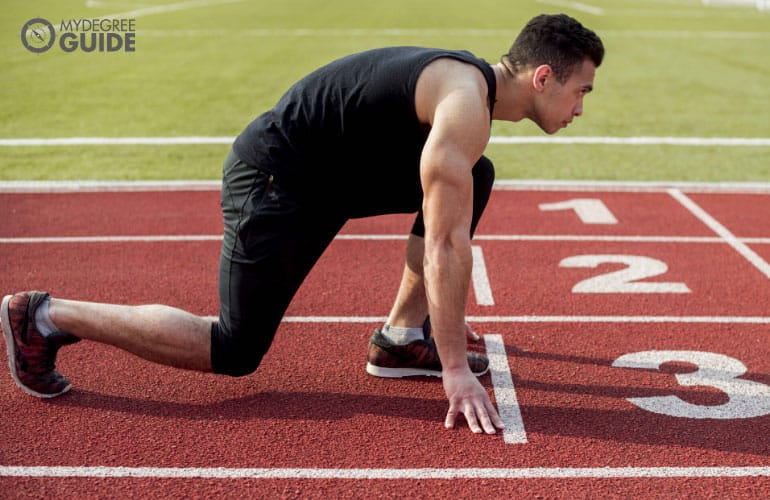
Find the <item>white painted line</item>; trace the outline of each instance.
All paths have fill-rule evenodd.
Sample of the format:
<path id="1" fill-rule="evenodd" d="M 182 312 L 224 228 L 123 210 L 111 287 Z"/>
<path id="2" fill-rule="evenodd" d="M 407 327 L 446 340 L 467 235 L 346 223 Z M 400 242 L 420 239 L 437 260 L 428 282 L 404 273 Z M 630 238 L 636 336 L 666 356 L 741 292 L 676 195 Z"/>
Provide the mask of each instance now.
<path id="1" fill-rule="evenodd" d="M 259 468 L 193 467 L 120 467 L 98 466 L 0 466 L 0 477 L 50 477 L 69 478 L 73 477 L 96 478 L 186 478 L 243 479 L 350 479 L 358 480 L 391 479 L 411 480 L 416 479 L 566 479 L 583 478 L 594 479 L 617 478 L 727 478 L 770 477 L 770 467 L 764 466 L 736 467 L 732 466 L 690 467 L 592 467 L 572 468 L 568 467 L 508 468 L 314 468 Z"/>
<path id="2" fill-rule="evenodd" d="M 581 242 L 617 242 L 640 243 L 718 243 L 725 244 L 721 238 L 715 237 L 675 236 L 629 236 L 595 235 L 475 235 L 474 239 L 481 241 L 533 241 L 556 242 L 566 241 Z M 770 238 L 766 238 L 767 242 L 770 243 Z"/>
<path id="3" fill-rule="evenodd" d="M 552 315 L 545 316 L 531 315 L 529 316 L 466 316 L 466 321 L 473 323 L 608 323 L 635 323 L 722 324 L 770 324 L 770 317 L 752 316 L 586 316 Z M 387 320 L 387 316 L 285 316 L 282 322 L 289 323 L 381 323 Z"/>
<path id="4" fill-rule="evenodd" d="M 725 227 L 683 193 L 680 190 L 672 189 L 668 192 L 686 208 L 706 225 L 721 237 L 741 255 L 745 258 L 761 272 L 770 279 L 770 265 L 765 260 L 737 238 Z"/>
<path id="5" fill-rule="evenodd" d="M 399 241 L 408 239 L 408 235 L 404 234 L 339 234 L 335 236 L 335 239 L 342 240 L 359 240 L 382 241 Z"/>
<path id="6" fill-rule="evenodd" d="M 394 28 L 321 28 L 317 29 L 307 28 L 263 28 L 239 29 L 137 29 L 138 36 L 147 37 L 201 38 L 206 37 L 220 38 L 229 37 L 240 39 L 247 37 L 276 38 L 317 37 L 321 38 L 338 37 L 417 37 L 421 38 L 432 37 L 510 37 L 512 31 L 499 29 L 469 28 L 464 29 L 454 28 Z M 770 32 L 756 31 L 706 30 L 625 30 L 607 29 L 596 31 L 603 38 L 674 39 L 717 39 L 740 40 L 761 40 L 770 38 Z M 682 14 L 689 18 L 695 15 L 691 9 Z M 673 11 L 666 11 L 666 16 L 670 15 Z M 641 15 L 641 11 L 634 11 Z M 658 16 L 661 12 L 655 11 Z"/>
<path id="7" fill-rule="evenodd" d="M 481 241 L 536 242 L 614 242 L 637 243 L 680 243 L 703 244 L 727 244 L 723 238 L 717 237 L 669 236 L 602 236 L 580 235 L 476 235 L 473 239 Z M 30 237 L 0 237 L 0 244 L 56 244 L 63 243 L 84 244 L 89 243 L 176 242 L 221 241 L 222 235 L 126 235 L 104 236 L 52 236 Z M 340 234 L 335 237 L 336 240 L 347 241 L 403 241 L 407 239 L 408 235 L 388 234 Z M 740 238 L 737 240 L 747 244 L 770 244 L 770 237 L 766 238 Z M 488 277 L 486 285 L 481 277 L 487 269 L 476 271 L 479 275 L 479 286 L 482 290 L 488 287 Z"/>
<path id="8" fill-rule="evenodd" d="M 561 145 L 612 145 L 657 146 L 664 145 L 698 147 L 730 146 L 735 147 L 770 147 L 770 138 L 680 137 L 653 137 L 649 136 L 633 137 L 584 137 L 504 136 L 491 136 L 489 144 L 538 144 Z M 0 146 L 13 147 L 62 146 L 98 146 L 131 145 L 163 146 L 192 145 L 232 144 L 234 137 L 214 136 L 180 136 L 178 137 L 76 137 L 54 138 L 8 138 L 0 139 Z"/>
<path id="9" fill-rule="evenodd" d="M 505 426 L 503 430 L 503 436 L 505 444 L 524 444 L 528 441 L 512 378 L 504 343 L 501 335 L 497 334 L 483 335 L 489 360 L 489 369 L 493 386 L 498 412 Z"/>
<path id="10" fill-rule="evenodd" d="M 347 316 L 284 316 L 281 322 L 288 323 L 383 323 L 387 321 L 388 317 L 386 316 L 359 316 L 355 317 Z M 212 315 L 208 318 L 214 318 Z"/>
<path id="11" fill-rule="evenodd" d="M 654 39 L 695 39 L 699 38 L 704 39 L 756 40 L 757 39 L 766 39 L 770 38 L 770 32 L 766 31 L 740 31 L 718 30 L 601 30 L 597 32 L 603 37 L 639 38 Z M 692 18 L 692 11 L 688 11 L 688 17 Z M 671 11 L 666 11 L 667 16 Z"/>
<path id="12" fill-rule="evenodd" d="M 544 211 L 551 211 L 570 210 L 574 211 L 583 224 L 595 225 L 612 225 L 618 223 L 617 218 L 613 214 L 600 199 L 588 198 L 576 198 L 554 203 L 543 203 L 538 206 L 539 210 Z"/>
<path id="13" fill-rule="evenodd" d="M 764 194 L 770 193 L 770 183 L 764 182 L 690 182 L 668 181 L 604 181 L 590 180 L 586 181 L 570 180 L 551 180 L 535 179 L 533 180 L 503 180 L 495 181 L 494 189 L 501 190 L 528 191 L 603 192 L 622 192 L 667 193 L 669 189 L 675 188 L 689 192 L 717 193 Z"/>
<path id="14" fill-rule="evenodd" d="M 75 181 L 0 181 L 0 193 L 68 193 L 91 192 L 144 192 L 167 191 L 221 191 L 221 180 L 178 180 L 156 181 L 95 181 L 77 180 Z"/>
<path id="15" fill-rule="evenodd" d="M 132 243 L 155 242 L 185 242 L 208 241 L 221 241 L 224 237 L 216 235 L 141 235 L 137 236 L 128 235 L 124 236 L 110 236 L 56 237 L 29 237 L 7 238 L 0 238 L 0 244 L 42 244 L 75 243 L 79 244 L 90 243 Z"/>
<path id="16" fill-rule="evenodd" d="M 235 137 L 216 137 L 191 136 L 187 137 L 77 137 L 55 138 L 34 138 L 0 139 L 0 146 L 17 147 L 50 146 L 101 146 L 124 145 L 147 145 L 151 146 L 229 144 L 233 143 Z"/>
<path id="17" fill-rule="evenodd" d="M 658 146 L 663 145 L 701 147 L 726 146 L 745 146 L 766 147 L 770 146 L 770 138 L 728 138 L 714 137 L 710 138 L 694 137 L 649 137 L 645 136 L 639 137 L 558 137 L 526 136 L 498 137 L 493 135 L 490 139 L 489 144 L 546 144 L 553 145 L 557 144 L 566 145 L 582 144 L 587 145 L 607 145 Z"/>
<path id="18" fill-rule="evenodd" d="M 578 2 L 569 0 L 537 0 L 538 3 L 553 5 L 570 9 L 598 16 L 604 15 L 605 11 L 599 7 Z"/>
<path id="19" fill-rule="evenodd" d="M 236 3 L 243 0 L 191 0 L 188 1 L 165 5 L 146 7 L 125 12 L 113 14 L 100 15 L 101 18 L 109 19 L 110 18 L 129 18 L 144 17 L 149 15 L 160 14 L 195 8 L 231 3 Z"/>
<path id="20" fill-rule="evenodd" d="M 473 260 L 472 269 L 472 282 L 477 304 L 481 306 L 492 306 L 495 304 L 487 271 L 482 248 L 476 245 L 471 246 Z"/>
<path id="21" fill-rule="evenodd" d="M 751 194 L 770 194 L 770 182 L 712 182 L 640 181 L 595 181 L 555 180 L 496 180 L 494 186 L 494 190 L 589 192 L 641 192 L 666 193 L 673 188 L 689 192 Z M 222 182 L 218 180 L 202 181 L 198 180 L 136 181 L 97 181 L 75 180 L 73 181 L 0 181 L 0 193 L 92 192 L 151 191 L 220 191 Z"/>

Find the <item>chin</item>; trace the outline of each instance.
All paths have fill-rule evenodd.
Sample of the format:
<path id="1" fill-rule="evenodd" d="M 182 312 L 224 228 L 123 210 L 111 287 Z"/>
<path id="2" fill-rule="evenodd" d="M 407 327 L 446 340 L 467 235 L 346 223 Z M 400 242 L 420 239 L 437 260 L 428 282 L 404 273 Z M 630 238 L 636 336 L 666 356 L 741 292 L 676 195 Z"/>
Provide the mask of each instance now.
<path id="1" fill-rule="evenodd" d="M 561 127 L 553 127 L 547 126 L 543 124 L 538 124 L 539 128 L 545 133 L 549 135 L 553 135 L 561 129 Z"/>
<path id="2" fill-rule="evenodd" d="M 563 127 L 555 127 L 551 128 L 542 128 L 542 129 L 545 133 L 549 135 L 553 135 L 557 133 Z"/>

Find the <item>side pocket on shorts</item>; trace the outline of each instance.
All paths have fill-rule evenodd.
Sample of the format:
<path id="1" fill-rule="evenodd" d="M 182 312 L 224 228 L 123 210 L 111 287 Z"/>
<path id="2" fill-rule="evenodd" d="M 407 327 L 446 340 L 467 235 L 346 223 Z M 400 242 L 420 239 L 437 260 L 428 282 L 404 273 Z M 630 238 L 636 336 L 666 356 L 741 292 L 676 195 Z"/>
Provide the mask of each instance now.
<path id="1" fill-rule="evenodd" d="M 259 237 L 260 230 L 260 220 L 264 217 L 266 206 L 269 202 L 274 185 L 274 176 L 270 174 L 259 172 L 254 180 L 252 187 L 241 208 L 240 212 L 237 236 L 243 248 L 248 255 L 253 246 L 254 239 Z"/>

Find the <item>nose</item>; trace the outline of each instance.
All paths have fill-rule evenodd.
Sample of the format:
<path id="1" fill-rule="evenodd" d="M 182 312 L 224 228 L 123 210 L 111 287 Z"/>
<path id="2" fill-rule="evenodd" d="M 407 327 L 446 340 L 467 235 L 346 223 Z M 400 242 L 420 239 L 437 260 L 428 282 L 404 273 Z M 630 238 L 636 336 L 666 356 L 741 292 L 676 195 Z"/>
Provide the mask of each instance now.
<path id="1" fill-rule="evenodd" d="M 573 116 L 577 117 L 582 115 L 583 113 L 583 101 L 581 98 L 580 100 L 577 104 L 573 110 Z"/>
<path id="2" fill-rule="evenodd" d="M 583 108 L 582 103 L 580 104 L 574 108 L 573 113 L 574 116 L 577 117 L 581 116 L 583 113 Z"/>

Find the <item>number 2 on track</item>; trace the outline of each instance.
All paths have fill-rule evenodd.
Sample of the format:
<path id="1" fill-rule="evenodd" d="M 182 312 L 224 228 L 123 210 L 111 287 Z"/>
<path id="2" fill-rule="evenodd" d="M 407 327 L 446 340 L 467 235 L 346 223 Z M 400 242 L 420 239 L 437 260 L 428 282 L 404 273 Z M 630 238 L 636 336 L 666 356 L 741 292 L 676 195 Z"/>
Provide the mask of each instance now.
<path id="1" fill-rule="evenodd" d="M 595 268 L 602 264 L 627 264 L 627 268 L 586 279 L 576 284 L 572 289 L 572 293 L 690 293 L 690 289 L 683 283 L 647 282 L 637 282 L 640 280 L 661 275 L 667 272 L 668 268 L 666 264 L 659 260 L 643 256 L 619 255 L 581 255 L 564 258 L 560 263 L 560 267 L 579 268 Z"/>

